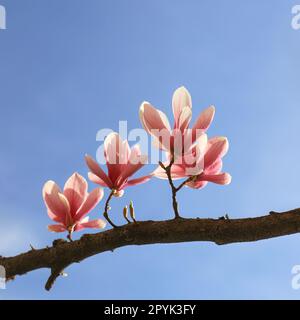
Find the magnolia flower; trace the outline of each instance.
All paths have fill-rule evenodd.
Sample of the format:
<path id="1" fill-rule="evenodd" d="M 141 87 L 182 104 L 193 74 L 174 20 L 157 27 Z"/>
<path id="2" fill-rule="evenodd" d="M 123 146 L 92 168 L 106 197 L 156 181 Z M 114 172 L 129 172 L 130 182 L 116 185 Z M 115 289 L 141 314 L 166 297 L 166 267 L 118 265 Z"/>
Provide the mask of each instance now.
<path id="1" fill-rule="evenodd" d="M 75 172 L 67 181 L 62 192 L 57 184 L 53 181 L 47 181 L 43 188 L 43 198 L 47 208 L 49 217 L 58 224 L 49 225 L 47 230 L 54 232 L 61 232 L 68 231 L 70 235 L 74 231 L 78 231 L 87 228 L 104 228 L 106 223 L 100 219 L 89 221 L 89 217 L 86 216 L 99 202 L 102 198 L 104 193 L 102 188 L 96 188 L 90 193 L 88 193 L 88 185 L 86 180 L 82 176 Z"/>
<path id="2" fill-rule="evenodd" d="M 132 186 L 146 182 L 151 178 L 151 175 L 129 180 L 129 178 L 145 165 L 147 161 L 147 156 L 141 154 L 140 147 L 136 145 L 130 149 L 127 139 L 123 141 L 117 133 L 113 132 L 107 136 L 104 142 L 104 154 L 108 171 L 108 174 L 105 173 L 94 159 L 87 154 L 85 158 L 90 171 L 88 174 L 89 179 L 93 182 L 102 186 L 110 188 L 114 192 L 114 196 L 122 196 L 124 192 L 124 187 Z"/>
<path id="3" fill-rule="evenodd" d="M 231 176 L 227 173 L 221 172 L 222 168 L 222 159 L 228 151 L 229 144 L 227 138 L 223 137 L 216 137 L 208 140 L 208 141 L 202 138 L 197 145 L 193 149 L 194 163 L 187 163 L 183 158 L 181 164 L 174 164 L 171 168 L 171 173 L 172 179 L 191 178 L 186 184 L 186 186 L 196 189 L 206 186 L 208 182 L 211 182 L 222 185 L 228 185 L 231 181 Z M 159 167 L 154 171 L 154 175 L 159 178 L 167 179 L 166 171 Z M 196 175 L 190 169 L 197 168 L 198 172 Z"/>
<path id="4" fill-rule="evenodd" d="M 160 148 L 170 153 L 180 155 L 183 153 L 190 152 L 190 150 L 194 145 L 195 141 L 208 129 L 213 119 L 215 111 L 214 106 L 211 106 L 206 109 L 200 114 L 193 127 L 189 130 L 189 126 L 192 116 L 192 102 L 191 97 L 186 88 L 180 87 L 173 94 L 172 104 L 174 119 L 174 125 L 172 130 L 166 114 L 152 106 L 149 102 L 143 102 L 140 108 L 140 119 L 145 130 L 155 138 L 154 142 Z"/>

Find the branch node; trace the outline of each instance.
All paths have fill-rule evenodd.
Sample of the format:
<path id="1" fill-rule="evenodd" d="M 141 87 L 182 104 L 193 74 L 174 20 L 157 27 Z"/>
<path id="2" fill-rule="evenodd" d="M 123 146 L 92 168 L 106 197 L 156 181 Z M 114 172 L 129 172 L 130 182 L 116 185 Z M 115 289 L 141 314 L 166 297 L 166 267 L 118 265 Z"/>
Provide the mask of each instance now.
<path id="1" fill-rule="evenodd" d="M 280 212 L 270 211 L 269 214 L 272 215 L 276 215 L 280 214 Z"/>
<path id="2" fill-rule="evenodd" d="M 161 168 L 165 170 L 166 170 L 166 168 L 164 164 L 160 161 L 158 162 Z"/>
<path id="3" fill-rule="evenodd" d="M 67 243 L 69 241 L 67 241 L 63 239 L 57 239 L 55 240 L 54 240 L 52 244 L 53 244 L 53 247 L 56 247 L 63 244 Z"/>
<path id="4" fill-rule="evenodd" d="M 218 218 L 218 220 L 226 220 L 230 221 L 229 215 L 227 214 L 225 214 L 225 215 Z"/>
<path id="5" fill-rule="evenodd" d="M 55 267 L 51 268 L 51 272 L 50 276 L 47 281 L 45 285 L 45 289 L 48 291 L 50 291 L 54 283 L 58 277 L 64 275 L 64 267 L 60 266 Z"/>

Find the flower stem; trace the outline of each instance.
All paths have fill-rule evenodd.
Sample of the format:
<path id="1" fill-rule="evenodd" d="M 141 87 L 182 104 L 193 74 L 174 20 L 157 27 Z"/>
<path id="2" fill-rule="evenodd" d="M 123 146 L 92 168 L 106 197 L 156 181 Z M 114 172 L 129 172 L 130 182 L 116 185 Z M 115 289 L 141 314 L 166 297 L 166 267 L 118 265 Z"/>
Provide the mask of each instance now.
<path id="1" fill-rule="evenodd" d="M 67 239 L 71 242 L 73 242 L 72 237 L 72 231 L 69 231 L 67 237 Z"/>
<path id="2" fill-rule="evenodd" d="M 192 177 L 190 177 L 184 181 L 177 187 L 174 184 L 171 173 L 171 169 L 174 163 L 174 157 L 173 155 L 168 166 L 166 166 L 161 162 L 159 162 L 159 164 L 165 171 L 168 178 L 169 183 L 171 188 L 172 194 L 172 200 L 173 210 L 175 215 L 175 219 L 181 218 L 180 214 L 179 214 L 177 198 L 177 192 L 180 191 L 185 184 L 193 180 L 194 179 L 193 175 Z"/>
<path id="3" fill-rule="evenodd" d="M 119 226 L 117 226 L 113 223 L 109 217 L 108 212 L 110 210 L 110 206 L 109 205 L 112 198 L 115 192 L 115 190 L 111 190 L 111 191 L 106 201 L 105 206 L 104 212 L 103 215 L 104 217 L 107 221 L 113 228 L 117 228 Z"/>
<path id="4" fill-rule="evenodd" d="M 195 179 L 195 176 L 192 176 L 188 178 L 179 185 L 176 189 L 177 192 L 181 190 L 186 184 L 187 183 L 194 180 L 192 179 Z"/>
<path id="5" fill-rule="evenodd" d="M 178 204 L 176 196 L 177 194 L 177 189 L 174 184 L 172 179 L 171 172 L 172 165 L 174 164 L 174 157 L 173 155 L 168 166 L 164 166 L 162 162 L 159 163 L 160 165 L 165 171 L 167 175 L 169 183 L 171 188 L 172 194 L 172 200 L 173 210 L 175 215 L 175 219 L 181 218 L 178 210 Z"/>

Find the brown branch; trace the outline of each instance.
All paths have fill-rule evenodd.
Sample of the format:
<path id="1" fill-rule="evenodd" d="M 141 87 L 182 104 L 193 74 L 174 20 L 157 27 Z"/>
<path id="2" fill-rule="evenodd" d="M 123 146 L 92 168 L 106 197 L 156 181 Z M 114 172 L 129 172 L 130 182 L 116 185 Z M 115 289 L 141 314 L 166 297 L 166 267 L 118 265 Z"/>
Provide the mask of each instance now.
<path id="1" fill-rule="evenodd" d="M 198 177 L 196 176 L 192 176 L 190 177 L 185 180 L 176 188 L 176 192 L 180 191 L 187 183 L 192 181 L 196 178 Z"/>
<path id="2" fill-rule="evenodd" d="M 133 223 L 106 231 L 95 234 L 91 234 L 83 235 L 80 240 L 70 242 L 63 240 L 55 240 L 52 247 L 40 249 L 31 250 L 25 253 L 12 257 L 0 257 L 0 265 L 5 266 L 7 279 L 12 279 L 17 275 L 21 275 L 34 270 L 42 268 L 47 268 L 51 269 L 51 275 L 46 285 L 46 289 L 49 290 L 57 277 L 61 274 L 64 269 L 72 263 L 79 262 L 91 256 L 107 251 L 111 251 L 117 248 L 130 245 L 139 245 L 163 243 L 173 243 L 197 241 L 210 241 L 220 245 L 238 242 L 248 242 L 288 235 L 300 232 L 300 208 L 291 211 L 280 213 L 270 212 L 270 214 L 265 216 L 255 218 L 235 219 L 176 219 L 165 221 L 149 221 Z"/>
<path id="3" fill-rule="evenodd" d="M 168 166 L 166 166 L 161 162 L 159 162 L 159 165 L 165 170 L 172 193 L 172 200 L 173 210 L 175 215 L 175 219 L 181 218 L 180 217 L 178 208 L 178 204 L 176 196 L 177 196 L 177 191 L 178 191 L 175 185 L 174 185 L 171 173 L 171 169 L 174 163 L 174 157 L 173 155 Z"/>
<path id="4" fill-rule="evenodd" d="M 192 176 L 190 177 L 185 180 L 177 187 L 175 185 L 173 181 L 171 173 L 171 169 L 175 161 L 174 158 L 174 156 L 173 155 L 168 166 L 166 166 L 161 162 L 159 162 L 159 165 L 165 170 L 172 193 L 172 200 L 173 210 L 175 215 L 175 219 L 181 218 L 180 214 L 179 213 L 177 198 L 177 193 L 189 182 L 191 181 L 196 177 Z"/>

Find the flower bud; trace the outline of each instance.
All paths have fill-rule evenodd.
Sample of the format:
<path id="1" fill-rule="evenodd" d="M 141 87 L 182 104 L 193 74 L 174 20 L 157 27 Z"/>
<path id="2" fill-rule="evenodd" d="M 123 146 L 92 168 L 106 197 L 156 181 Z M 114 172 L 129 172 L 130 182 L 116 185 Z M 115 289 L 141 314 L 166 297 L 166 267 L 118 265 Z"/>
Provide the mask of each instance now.
<path id="1" fill-rule="evenodd" d="M 123 215 L 126 220 L 127 220 L 128 216 L 128 208 L 126 205 L 123 209 Z"/>
<path id="2" fill-rule="evenodd" d="M 113 195 L 115 197 L 122 197 L 124 193 L 124 190 L 114 190 Z"/>
<path id="3" fill-rule="evenodd" d="M 130 211 L 130 215 L 133 221 L 136 222 L 135 217 L 135 213 L 133 203 L 131 200 L 129 206 Z"/>

